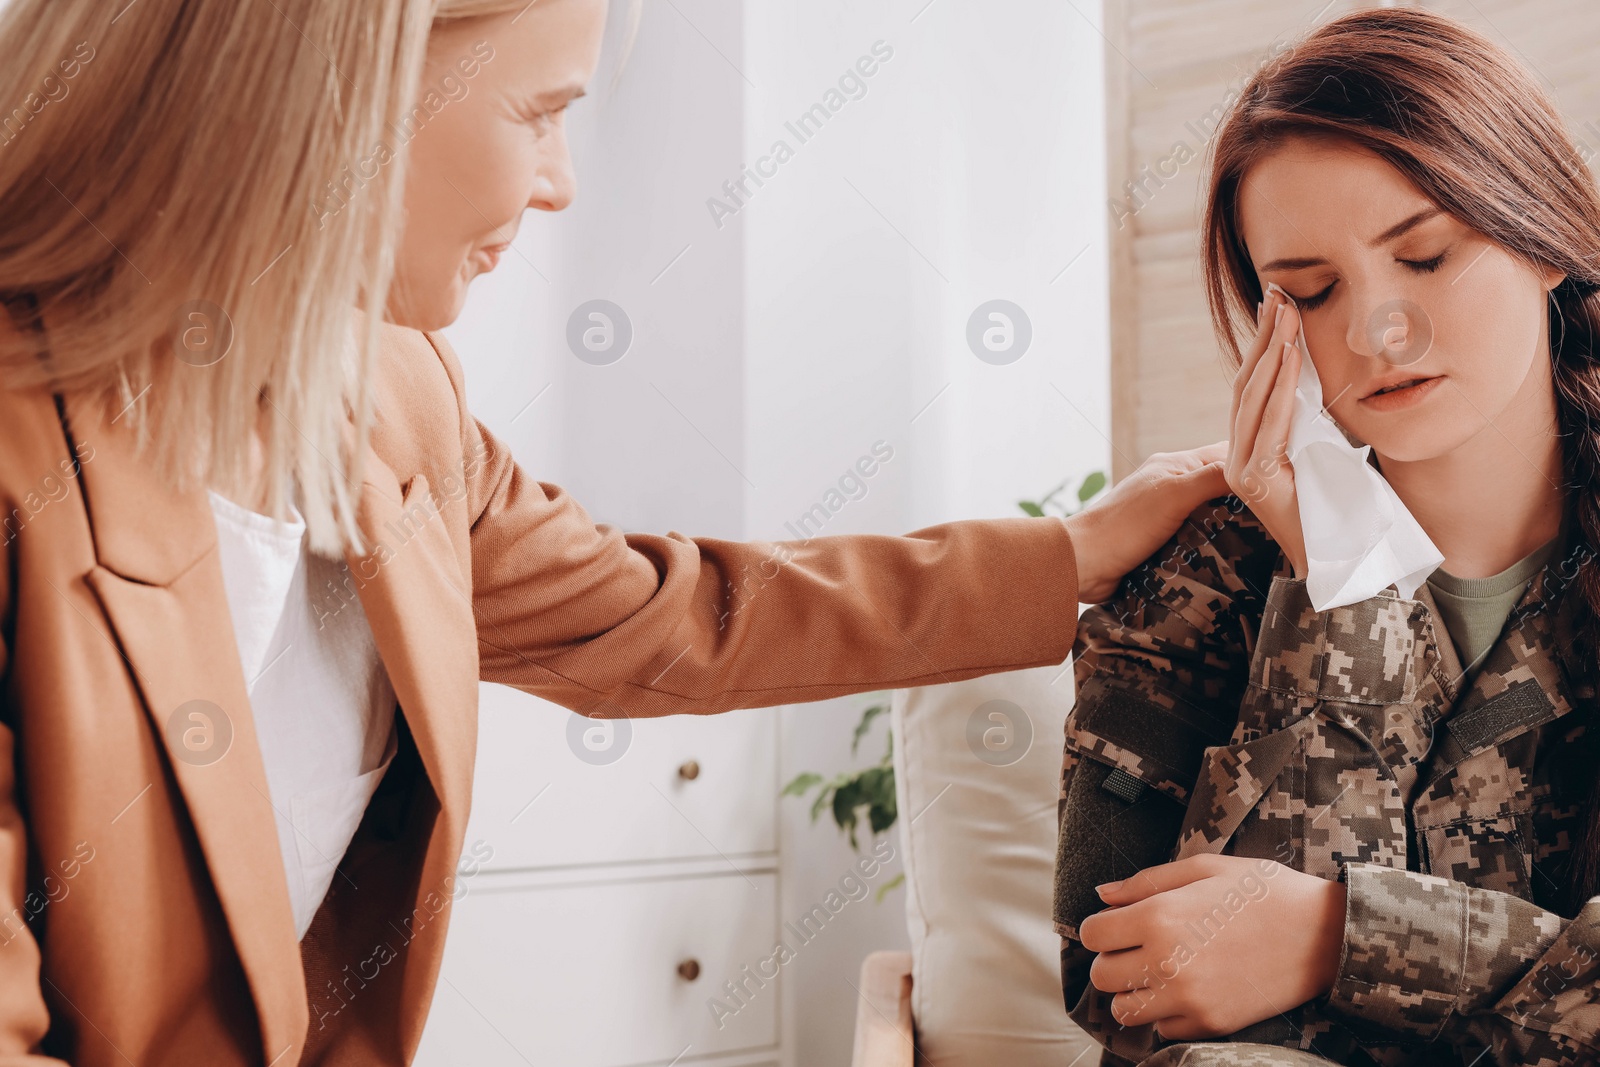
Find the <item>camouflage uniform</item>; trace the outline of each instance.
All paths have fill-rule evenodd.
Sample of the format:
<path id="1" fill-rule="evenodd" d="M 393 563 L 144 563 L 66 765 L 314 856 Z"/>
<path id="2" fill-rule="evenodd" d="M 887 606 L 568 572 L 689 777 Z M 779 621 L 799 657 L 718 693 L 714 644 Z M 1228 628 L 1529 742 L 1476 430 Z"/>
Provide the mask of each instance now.
<path id="1" fill-rule="evenodd" d="M 1077 702 L 1067 722 L 1055 902 L 1066 1004 L 1073 1018 L 1108 1047 L 1101 1064 L 1300 1063 L 1455 1065 L 1600 1063 L 1600 896 L 1574 914 L 1565 905 L 1566 867 L 1596 766 L 1593 686 L 1571 651 L 1572 579 L 1581 544 L 1567 531 L 1510 616 L 1495 646 L 1467 685 L 1425 588 L 1408 600 L 1389 590 L 1363 602 L 1317 613 L 1278 547 L 1235 496 L 1199 508 L 1169 544 L 1126 579 L 1113 600 L 1083 614 L 1076 649 Z M 1344 949 L 1332 992 L 1236 1033 L 1232 1045 L 1164 1043 L 1149 1025 L 1121 1027 L 1088 977 L 1093 955 L 1075 939 L 1080 920 L 1102 907 L 1092 887 L 1151 865 L 1207 852 L 1264 858 L 1348 885 Z"/>

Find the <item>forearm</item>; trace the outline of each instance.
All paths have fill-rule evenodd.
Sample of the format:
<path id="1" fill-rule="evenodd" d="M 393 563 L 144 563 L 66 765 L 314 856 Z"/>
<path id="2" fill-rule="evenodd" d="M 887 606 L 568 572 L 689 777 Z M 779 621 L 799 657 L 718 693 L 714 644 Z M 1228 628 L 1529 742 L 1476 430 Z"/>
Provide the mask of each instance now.
<path id="1" fill-rule="evenodd" d="M 1444 1042 L 1472 1049 L 1492 1049 L 1484 1063 L 1546 1066 L 1593 1063 L 1600 1054 L 1600 898 L 1593 899 L 1570 921 L 1518 897 L 1424 874 L 1364 863 L 1346 864 L 1347 905 L 1343 951 L 1326 1007 L 1365 1041 L 1409 1043 Z"/>
<path id="2" fill-rule="evenodd" d="M 1074 543 L 1060 518 L 1022 518 L 949 523 L 901 537 L 858 535 L 797 542 L 737 542 L 677 535 L 628 534 L 596 525 L 560 488 L 526 479 L 507 457 L 504 482 L 473 528 L 474 606 L 478 619 L 481 677 L 513 685 L 583 712 L 640 715 L 697 712 L 815 700 L 862 690 L 954 681 L 984 673 L 1058 663 L 1069 653 L 1078 620 Z"/>

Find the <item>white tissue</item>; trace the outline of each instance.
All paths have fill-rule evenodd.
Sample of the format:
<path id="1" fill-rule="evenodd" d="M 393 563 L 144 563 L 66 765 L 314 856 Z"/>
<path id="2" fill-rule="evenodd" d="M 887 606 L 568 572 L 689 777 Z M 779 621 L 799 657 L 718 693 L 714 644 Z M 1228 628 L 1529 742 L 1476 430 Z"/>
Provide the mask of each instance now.
<path id="1" fill-rule="evenodd" d="M 1394 585 L 1402 598 L 1409 598 L 1443 561 L 1443 556 L 1382 475 L 1368 460 L 1370 446 L 1353 447 L 1323 408 L 1323 392 L 1302 331 L 1296 332 L 1301 361 L 1288 440 L 1288 459 L 1292 466 L 1308 564 L 1307 591 L 1314 609 L 1321 611 L 1358 602 Z M 1276 284 L 1270 285 L 1292 307 L 1295 301 Z"/>

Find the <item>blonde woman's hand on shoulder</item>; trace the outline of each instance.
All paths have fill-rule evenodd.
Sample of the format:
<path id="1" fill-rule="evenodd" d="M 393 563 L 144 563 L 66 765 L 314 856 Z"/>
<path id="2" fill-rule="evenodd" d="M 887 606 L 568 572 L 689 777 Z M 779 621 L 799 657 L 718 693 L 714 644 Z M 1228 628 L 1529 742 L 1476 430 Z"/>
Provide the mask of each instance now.
<path id="1" fill-rule="evenodd" d="M 1228 443 L 1218 442 L 1200 448 L 1151 455 L 1129 476 L 1121 480 L 1091 507 L 1068 518 L 1079 571 L 1079 602 L 1099 604 L 1113 595 L 1123 576 L 1161 548 L 1195 509 L 1229 491 L 1223 468 Z"/>

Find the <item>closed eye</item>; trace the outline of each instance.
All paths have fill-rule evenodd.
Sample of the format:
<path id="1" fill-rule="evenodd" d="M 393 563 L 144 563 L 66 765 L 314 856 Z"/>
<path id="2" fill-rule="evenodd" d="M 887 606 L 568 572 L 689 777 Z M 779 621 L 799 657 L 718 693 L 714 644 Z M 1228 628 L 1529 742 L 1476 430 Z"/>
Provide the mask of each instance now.
<path id="1" fill-rule="evenodd" d="M 1438 270 L 1449 254 L 1449 249 L 1430 259 L 1423 261 L 1397 260 L 1415 273 L 1432 273 Z M 1328 300 L 1337 280 L 1320 292 L 1306 298 L 1294 297 L 1297 305 L 1301 311 L 1315 310 Z"/>
<path id="2" fill-rule="evenodd" d="M 567 109 L 568 104 L 564 103 L 558 107 L 551 109 L 539 109 L 535 108 L 519 110 L 518 115 L 525 123 L 533 126 L 541 131 L 554 117 L 558 116 Z"/>
<path id="3" fill-rule="evenodd" d="M 1419 261 L 1399 260 L 1417 272 L 1430 273 L 1437 271 L 1449 254 L 1447 250 L 1429 260 Z"/>
<path id="4" fill-rule="evenodd" d="M 1319 293 L 1309 297 L 1294 297 L 1296 305 L 1301 312 L 1313 310 L 1325 303 L 1328 298 L 1335 283 L 1331 284 Z"/>

